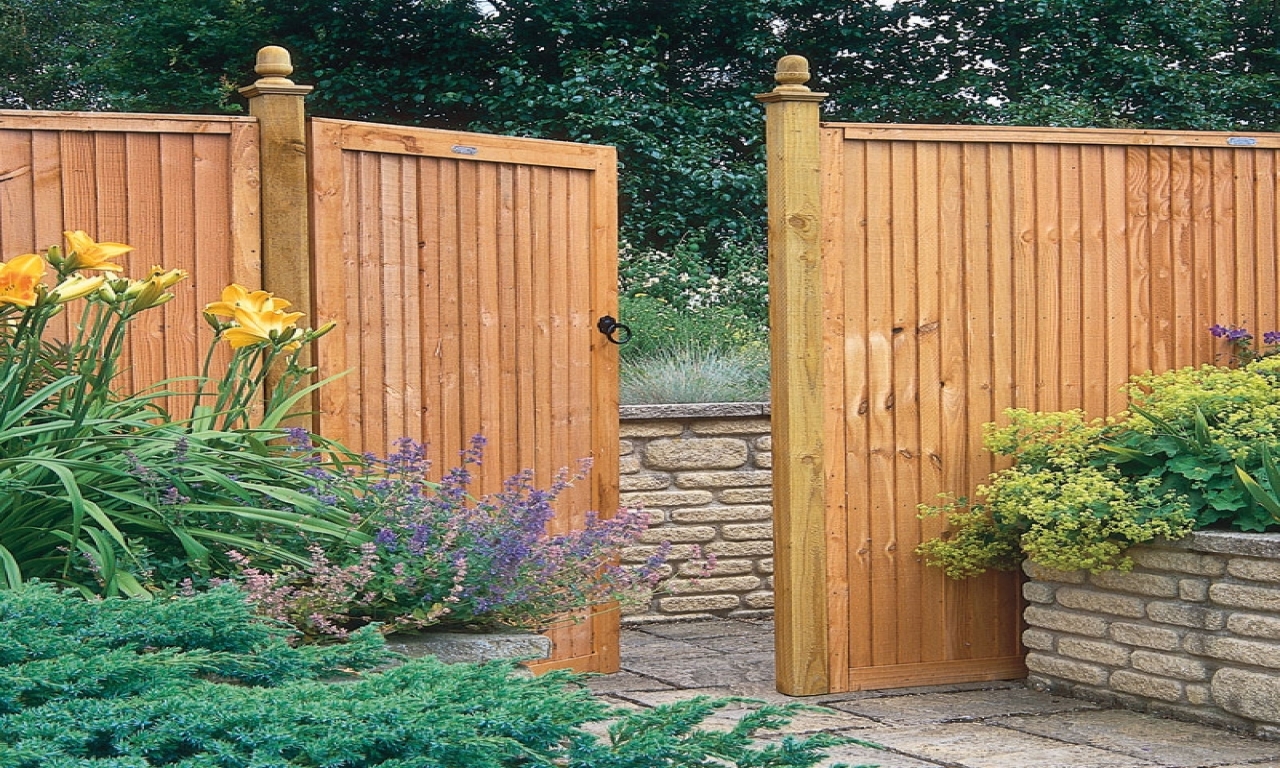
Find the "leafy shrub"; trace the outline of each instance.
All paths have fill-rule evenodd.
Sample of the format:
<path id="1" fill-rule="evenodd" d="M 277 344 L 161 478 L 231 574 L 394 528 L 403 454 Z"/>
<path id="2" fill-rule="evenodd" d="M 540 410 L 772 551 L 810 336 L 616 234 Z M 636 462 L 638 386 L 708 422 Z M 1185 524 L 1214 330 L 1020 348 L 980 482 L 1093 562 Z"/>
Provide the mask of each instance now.
<path id="1" fill-rule="evenodd" d="M 557 497 L 573 480 L 564 469 L 548 489 L 535 488 L 530 470 L 511 477 L 501 492 L 477 499 L 468 494 L 472 467 L 481 462 L 484 439 L 476 436 L 461 463 L 437 483 L 426 480 L 429 465 L 423 446 L 407 438 L 399 441 L 399 450 L 383 460 L 366 459 L 359 472 L 335 473 L 323 467 L 321 456 L 310 452 L 316 462 L 310 494 L 320 503 L 336 505 L 355 527 L 373 536 L 359 548 L 312 546 L 306 567 L 288 567 L 269 574 L 244 561 L 236 579 L 265 614 L 292 624 L 311 637 L 343 637 L 350 628 L 383 621 L 385 629 L 415 629 L 440 624 L 503 624 L 540 630 L 590 606 L 649 590 L 658 580 L 667 549 L 661 548 L 642 565 L 618 564 L 622 548 L 635 542 L 649 526 L 648 512 L 626 508 L 608 520 L 590 514 L 584 528 L 557 535 L 547 533 Z M 294 434 L 299 454 L 312 451 L 305 430 Z"/>
<path id="2" fill-rule="evenodd" d="M 734 304 L 709 303 L 692 310 L 655 296 L 639 295 L 621 298 L 621 315 L 633 332 L 632 340 L 621 347 L 620 394 L 622 402 L 628 404 L 651 403 L 737 402 L 767 400 L 769 395 L 769 363 L 767 330 L 761 321 Z"/>
<path id="3" fill-rule="evenodd" d="M 377 632 L 362 632 L 348 645 L 294 649 L 283 640 L 283 630 L 254 618 L 242 598 L 230 588 L 176 600 L 86 600 L 38 586 L 0 593 L 0 618 L 13 639 L 0 649 L 0 764 L 21 768 L 53 766 L 315 766 L 319 765 L 495 768 L 538 765 L 571 765 L 587 768 L 729 765 L 734 766 L 812 766 L 821 759 L 821 749 L 841 740 L 827 736 L 756 746 L 751 741 L 755 729 L 779 727 L 797 707 L 762 707 L 728 731 L 705 731 L 697 726 L 721 703 L 703 699 L 637 713 L 613 712 L 577 684 L 572 674 L 554 672 L 539 678 L 516 677 L 506 665 L 444 665 L 428 657 L 379 674 L 366 672 L 385 655 Z M 605 740 L 596 737 L 582 726 L 616 717 Z M 321 677 L 341 673 L 339 682 Z"/>
<path id="4" fill-rule="evenodd" d="M 726 348 L 715 345 L 687 344 L 668 348 L 642 357 L 624 360 L 621 367 L 620 400 L 625 404 L 748 402 L 768 401 L 770 394 L 770 374 L 767 350 L 758 348 Z"/>
<path id="5" fill-rule="evenodd" d="M 918 551 L 953 577 L 970 576 L 992 567 L 1013 567 L 1023 554 L 1037 563 L 1064 570 L 1130 568 L 1127 547 L 1159 537 L 1178 538 L 1197 528 L 1224 524 L 1246 531 L 1261 531 L 1278 522 L 1271 510 L 1280 507 L 1280 475 L 1270 457 L 1280 443 L 1280 357 L 1262 355 L 1238 368 L 1207 366 L 1133 377 L 1128 387 L 1130 411 L 1113 419 L 1087 422 L 1080 412 L 1040 413 L 1008 410 L 1009 427 L 987 425 L 986 446 L 996 454 L 1014 457 L 1016 464 L 993 474 L 988 484 L 978 489 L 981 504 L 963 500 L 923 509 L 926 514 L 946 514 L 952 527 L 945 537 L 923 543 Z"/>

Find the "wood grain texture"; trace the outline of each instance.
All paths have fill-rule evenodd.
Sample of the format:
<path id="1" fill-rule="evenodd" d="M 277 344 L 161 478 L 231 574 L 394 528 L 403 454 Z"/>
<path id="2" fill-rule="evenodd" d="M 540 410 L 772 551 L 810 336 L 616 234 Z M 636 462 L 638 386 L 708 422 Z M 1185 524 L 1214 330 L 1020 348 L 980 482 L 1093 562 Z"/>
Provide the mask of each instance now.
<path id="1" fill-rule="evenodd" d="M 1276 209 L 1280 139 L 1260 135 L 1251 147 L 1227 147 L 1228 134 L 827 124 L 822 130 L 824 378 L 834 396 L 814 403 L 826 414 L 824 456 L 840 468 L 827 470 L 827 600 L 831 690 L 918 685 L 1022 676 L 1019 575 L 991 574 L 963 582 L 948 581 L 913 553 L 920 542 L 942 530 L 941 522 L 917 520 L 917 507 L 944 492 L 971 497 L 990 472 L 1002 466 L 980 444 L 983 423 L 1002 423 L 1004 409 L 1080 409 L 1097 418 L 1124 409 L 1121 385 L 1134 373 L 1212 362 L 1228 350 L 1207 332 L 1213 323 L 1245 325 L 1258 335 L 1280 322 L 1277 280 L 1280 219 Z M 812 298 L 780 283 L 773 308 L 785 318 Z M 775 397 L 803 400 L 807 391 L 775 377 Z M 777 452 L 776 462 L 797 459 Z"/>
<path id="2" fill-rule="evenodd" d="M 0 260 L 62 243 L 62 231 L 82 229 L 98 240 L 126 242 L 136 249 L 124 257 L 125 276 L 144 278 L 152 265 L 186 270 L 191 277 L 174 288 L 175 300 L 139 316 L 127 334 L 125 367 L 116 383 L 121 391 L 141 391 L 169 378 L 197 375 L 213 333 L 199 318 L 199 308 L 217 299 L 223 286 L 235 279 L 252 283 L 259 271 L 258 194 L 259 163 L 255 120 L 244 118 L 56 113 L 0 112 Z M 160 401 L 179 415 L 186 415 L 190 403 L 182 397 Z M 66 334 L 74 311 L 54 319 L 54 333 Z M 191 391 L 190 381 L 168 385 L 175 391 Z M 228 360 L 227 350 L 219 350 L 214 364 Z"/>
<path id="3" fill-rule="evenodd" d="M 394 440 L 405 436 L 427 443 L 437 477 L 455 465 L 472 435 L 481 434 L 489 441 L 472 490 L 478 494 L 498 491 L 506 477 L 531 468 L 540 486 L 550 485 L 559 470 L 587 457 L 594 463 L 589 475 L 561 495 L 551 528 L 560 532 L 583 526 L 589 510 L 611 515 L 618 504 L 617 350 L 593 328 L 599 315 L 616 313 L 616 160 L 613 149 L 316 119 L 311 121 L 316 315 L 343 324 L 319 348 L 320 377 L 350 372 L 321 391 L 320 432 L 340 436 L 351 448 L 385 454 Z M 618 613 L 614 609 L 551 632 L 557 652 L 541 669 L 565 666 L 594 672 L 617 669 Z M 476 154 L 454 151 L 457 147 L 479 148 Z"/>

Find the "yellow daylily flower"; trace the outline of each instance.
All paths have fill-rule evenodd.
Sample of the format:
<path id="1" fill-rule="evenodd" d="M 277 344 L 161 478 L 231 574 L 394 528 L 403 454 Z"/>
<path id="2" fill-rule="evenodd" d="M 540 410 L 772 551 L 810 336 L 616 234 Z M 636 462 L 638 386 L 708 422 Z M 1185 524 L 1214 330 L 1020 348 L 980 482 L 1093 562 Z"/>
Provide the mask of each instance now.
<path id="1" fill-rule="evenodd" d="M 229 317 L 234 317 L 237 309 L 245 309 L 255 312 L 267 312 L 281 310 L 292 306 L 291 302 L 274 296 L 274 294 L 261 290 L 250 292 L 243 286 L 234 283 L 224 288 L 221 295 L 221 301 L 213 302 L 206 305 L 205 311 L 214 315 Z"/>
<path id="2" fill-rule="evenodd" d="M 223 334 L 234 350 L 263 343 L 286 341 L 292 336 L 297 320 L 303 317 L 304 313 L 298 312 L 287 313 L 278 309 L 272 309 L 259 311 L 238 307 L 234 310 L 234 319 L 236 326 L 226 329 Z"/>
<path id="3" fill-rule="evenodd" d="M 84 231 L 77 230 L 63 232 L 68 244 L 67 264 L 63 266 L 63 275 L 81 269 L 91 269 L 107 271 L 122 271 L 124 267 L 109 261 L 133 250 L 133 246 L 110 242 L 97 242 Z"/>
<path id="4" fill-rule="evenodd" d="M 105 283 L 105 278 L 101 276 L 87 277 L 80 275 L 72 275 L 56 286 L 49 294 L 51 302 L 58 304 L 62 304 L 88 295 L 100 289 Z"/>
<path id="5" fill-rule="evenodd" d="M 25 308 L 34 306 L 38 298 L 37 289 L 46 271 L 46 263 L 40 255 L 32 253 L 18 256 L 6 263 L 0 264 L 0 304 L 10 304 Z"/>

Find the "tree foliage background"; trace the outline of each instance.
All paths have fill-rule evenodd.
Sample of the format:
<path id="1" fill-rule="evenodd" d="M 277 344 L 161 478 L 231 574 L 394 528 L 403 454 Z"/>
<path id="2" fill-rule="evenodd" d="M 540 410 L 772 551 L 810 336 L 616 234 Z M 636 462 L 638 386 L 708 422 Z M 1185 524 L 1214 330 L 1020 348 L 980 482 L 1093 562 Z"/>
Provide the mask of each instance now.
<path id="1" fill-rule="evenodd" d="M 739 279 L 763 265 L 762 111 L 751 96 L 770 89 L 773 63 L 786 52 L 806 55 L 814 65 L 814 88 L 833 94 L 826 106 L 830 119 L 877 122 L 931 122 L 1274 131 L 1280 129 L 1280 0 L 616 0 L 0 0 L 0 107 L 180 112 L 235 112 L 244 108 L 233 88 L 253 81 L 252 58 L 260 45 L 282 44 L 294 54 L 295 80 L 317 86 L 309 107 L 317 115 L 613 144 L 621 151 L 624 292 L 654 294 L 678 307 L 708 300 L 710 284 L 749 315 L 763 316 L 763 290 Z"/>

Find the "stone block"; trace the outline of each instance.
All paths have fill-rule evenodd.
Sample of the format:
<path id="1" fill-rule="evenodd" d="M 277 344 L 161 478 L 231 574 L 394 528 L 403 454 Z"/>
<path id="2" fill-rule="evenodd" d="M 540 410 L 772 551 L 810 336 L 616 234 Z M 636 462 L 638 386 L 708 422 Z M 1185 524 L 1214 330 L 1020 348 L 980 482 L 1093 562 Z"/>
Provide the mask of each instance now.
<path id="1" fill-rule="evenodd" d="M 752 560 L 722 560 L 718 559 L 708 575 L 714 577 L 743 575 L 753 573 L 755 564 Z M 697 576 L 704 573 L 704 562 L 689 562 L 681 565 L 679 571 L 680 576 Z"/>
<path id="2" fill-rule="evenodd" d="M 695 543 L 700 544 L 713 540 L 716 535 L 716 528 L 708 526 L 664 526 L 649 529 L 642 534 L 640 540 L 640 544 L 659 544 L 663 542 L 669 542 L 673 544 L 688 543 Z"/>
<path id="3" fill-rule="evenodd" d="M 629 563 L 642 563 L 646 561 L 658 551 L 659 545 L 633 545 L 623 549 L 621 555 L 622 562 Z M 678 544 L 672 546 L 667 557 L 668 561 L 687 560 L 693 555 L 693 545 L 685 544 Z"/>
<path id="4" fill-rule="evenodd" d="M 714 542 L 705 546 L 704 551 L 717 557 L 739 557 L 772 556 L 773 552 L 773 541 L 739 541 L 737 542 Z"/>
<path id="5" fill-rule="evenodd" d="M 729 610 L 739 606 L 740 600 L 736 595 L 693 595 L 685 596 L 664 597 L 658 600 L 660 610 L 664 613 L 684 613 Z"/>
<path id="6" fill-rule="evenodd" d="M 620 421 L 619 431 L 621 438 L 641 438 L 668 437 L 684 434 L 684 425 L 680 421 L 654 420 L 652 421 Z"/>
<path id="7" fill-rule="evenodd" d="M 1114 594 L 1073 587 L 1060 587 L 1057 591 L 1056 598 L 1059 605 L 1068 608 L 1097 613 L 1102 613 L 1131 618 L 1140 618 L 1146 615 L 1146 602 L 1140 597 Z"/>
<path id="8" fill-rule="evenodd" d="M 619 491 L 626 492 L 662 490 L 669 488 L 671 482 L 670 475 L 653 473 L 636 473 L 628 474 L 624 473 L 620 479 Z"/>
<path id="9" fill-rule="evenodd" d="M 1084 661 L 1111 666 L 1127 666 L 1131 650 L 1126 646 L 1095 640 L 1087 640 L 1075 637 L 1061 637 L 1058 642 L 1057 649 L 1060 654 Z"/>
<path id="10" fill-rule="evenodd" d="M 1178 593 L 1178 579 L 1172 576 L 1139 572 L 1106 571 L 1090 575 L 1090 580 L 1093 584 L 1105 589 L 1158 597 L 1176 597 Z"/>
<path id="11" fill-rule="evenodd" d="M 1026 664 L 1029 670 L 1048 676 L 1060 678 L 1088 685 L 1100 686 L 1105 684 L 1109 676 L 1109 670 L 1104 667 L 1051 655 L 1032 652 L 1027 653 Z"/>
<path id="12" fill-rule="evenodd" d="M 772 487 L 767 488 L 727 488 L 719 492 L 719 500 L 726 504 L 772 504 Z"/>
<path id="13" fill-rule="evenodd" d="M 1211 672 L 1209 665 L 1199 660 L 1178 654 L 1165 654 L 1142 650 L 1135 650 L 1130 657 L 1130 664 L 1134 669 L 1160 676 L 1189 681 L 1201 681 L 1208 680 Z"/>
<path id="14" fill-rule="evenodd" d="M 744 434 L 757 435 L 770 432 L 771 426 L 769 418 L 705 419 L 701 419 L 691 422 L 691 431 L 699 435 L 740 435 Z"/>
<path id="15" fill-rule="evenodd" d="M 1280 640 L 1280 617 L 1259 614 L 1233 613 L 1227 617 L 1226 628 L 1234 634 L 1267 639 Z"/>
<path id="16" fill-rule="evenodd" d="M 623 456 L 630 455 L 634 449 L 634 443 L 629 440 L 619 440 L 619 456 Z"/>
<path id="17" fill-rule="evenodd" d="M 392 635 L 387 638 L 387 650 L 414 658 L 434 656 L 444 663 L 475 663 L 503 659 L 521 660 L 542 659 L 551 655 L 552 640 L 542 635 L 520 630 L 501 630 L 493 632 L 459 632 L 439 631 L 408 635 Z"/>
<path id="18" fill-rule="evenodd" d="M 1208 630 L 1216 630 L 1225 627 L 1226 616 L 1225 612 L 1207 607 L 1176 602 L 1152 602 L 1147 607 L 1147 616 L 1155 622 Z"/>
<path id="19" fill-rule="evenodd" d="M 1276 583 L 1280 583 L 1280 561 L 1240 557 L 1230 558 L 1227 564 L 1227 573 L 1237 578 L 1254 581 Z"/>
<path id="20" fill-rule="evenodd" d="M 1191 579 L 1180 579 L 1178 587 L 1178 595 L 1180 599 L 1191 602 L 1203 602 L 1208 600 L 1209 581 L 1205 579 Z"/>
<path id="21" fill-rule="evenodd" d="M 718 578 L 712 577 L 694 579 L 686 579 L 670 583 L 669 587 L 672 594 L 696 594 L 738 592 L 743 592 L 758 589 L 761 585 L 761 580 L 754 576 L 734 576 Z"/>
<path id="22" fill-rule="evenodd" d="M 1213 705 L 1213 699 L 1210 685 L 1192 684 L 1185 685 L 1184 694 L 1187 700 L 1191 705 L 1200 706 Z"/>
<path id="23" fill-rule="evenodd" d="M 1222 668 L 1215 673 L 1211 685 L 1214 701 L 1226 711 L 1249 719 L 1273 724 L 1280 723 L 1280 676 L 1230 668 Z"/>
<path id="24" fill-rule="evenodd" d="M 1242 608 L 1258 611 L 1280 613 L 1280 589 L 1248 585 L 1243 585 L 1228 583 L 1215 583 L 1210 586 L 1209 593 L 1210 600 L 1224 606 Z"/>
<path id="25" fill-rule="evenodd" d="M 754 609 L 763 609 L 772 608 L 776 605 L 773 591 L 760 591 L 745 595 L 742 599 L 745 606 Z"/>
<path id="26" fill-rule="evenodd" d="M 1168 628 L 1122 622 L 1116 622 L 1110 626 L 1109 634 L 1112 640 L 1130 645 L 1159 650 L 1176 650 L 1182 646 L 1182 633 Z"/>
<path id="27" fill-rule="evenodd" d="M 1280 644 L 1222 636 L 1204 636 L 1199 639 L 1203 654 L 1218 659 L 1274 669 L 1280 669 Z"/>
<path id="28" fill-rule="evenodd" d="M 742 467 L 748 459 L 748 447 L 743 440 L 731 438 L 679 438 L 655 440 L 646 445 L 644 451 L 645 463 L 650 469 L 665 470 L 698 470 L 731 469 Z"/>
<path id="29" fill-rule="evenodd" d="M 1111 674 L 1109 682 L 1111 689 L 1144 697 L 1173 702 L 1183 699 L 1184 685 L 1179 681 L 1167 679 L 1128 670 L 1118 670 Z"/>
<path id="30" fill-rule="evenodd" d="M 1054 602 L 1054 594 L 1056 590 L 1055 586 L 1049 583 L 1043 582 L 1027 582 L 1023 584 L 1023 597 L 1030 602 L 1046 604 Z"/>
<path id="31" fill-rule="evenodd" d="M 772 540 L 773 532 L 773 527 L 771 523 L 762 523 L 758 524 L 744 524 L 726 525 L 722 527 L 721 534 L 726 540 L 735 541 L 764 540 Z"/>
<path id="32" fill-rule="evenodd" d="M 1026 559 L 1023 563 L 1023 569 L 1027 576 L 1034 580 L 1074 584 L 1082 584 L 1086 582 L 1088 574 L 1084 571 L 1063 571 L 1039 565 Z"/>
<path id="33" fill-rule="evenodd" d="M 1024 617 L 1029 626 L 1093 637 L 1104 637 L 1107 633 L 1108 622 L 1100 617 L 1066 611 L 1055 608 L 1036 605 L 1032 605 L 1025 608 Z"/>
<path id="34" fill-rule="evenodd" d="M 1206 576 L 1221 576 L 1225 571 L 1225 564 L 1222 558 L 1184 551 L 1147 547 L 1133 547 L 1127 553 L 1138 566 L 1154 570 L 1169 571 Z"/>
<path id="35" fill-rule="evenodd" d="M 759 451 L 771 452 L 772 448 L 772 439 L 771 435 L 764 435 L 757 438 L 754 442 L 754 448 Z"/>
<path id="36" fill-rule="evenodd" d="M 619 474 L 624 475 L 635 474 L 643 471 L 644 467 L 639 457 L 634 455 L 620 457 L 619 462 Z"/>
<path id="37" fill-rule="evenodd" d="M 712 523 L 735 522 L 750 522 L 772 518 L 772 508 L 767 506 L 736 505 L 690 509 L 682 509 L 671 512 L 671 520 L 680 523 Z"/>
<path id="38" fill-rule="evenodd" d="M 1056 635 L 1050 632 L 1037 629 L 1028 629 L 1023 632 L 1022 637 L 1023 645 L 1030 649 L 1050 652 L 1055 649 Z"/>
<path id="39" fill-rule="evenodd" d="M 761 559 L 757 562 L 757 567 L 760 573 L 772 574 L 774 571 L 774 561 L 772 557 Z"/>
<path id="40" fill-rule="evenodd" d="M 729 488 L 757 486 L 770 486 L 772 481 L 772 473 L 753 470 L 741 470 L 739 471 L 714 471 L 684 472 L 676 475 L 675 481 L 677 486 L 684 488 Z"/>
<path id="41" fill-rule="evenodd" d="M 664 507 L 700 506 L 712 502 L 714 496 L 708 491 L 655 491 L 651 492 L 629 492 L 620 494 L 622 506 Z"/>
<path id="42" fill-rule="evenodd" d="M 758 468 L 771 470 L 773 465 L 771 452 L 758 452 L 755 457 L 754 463 Z"/>

